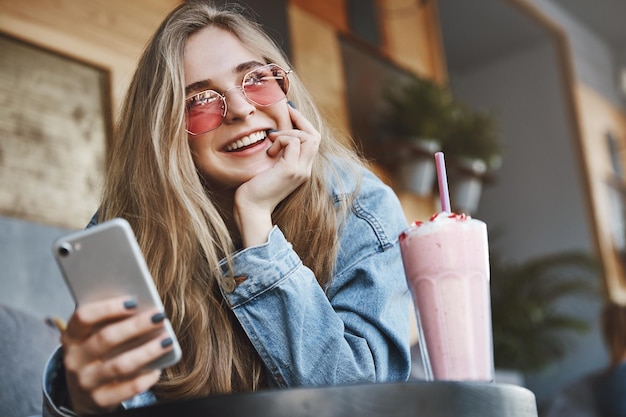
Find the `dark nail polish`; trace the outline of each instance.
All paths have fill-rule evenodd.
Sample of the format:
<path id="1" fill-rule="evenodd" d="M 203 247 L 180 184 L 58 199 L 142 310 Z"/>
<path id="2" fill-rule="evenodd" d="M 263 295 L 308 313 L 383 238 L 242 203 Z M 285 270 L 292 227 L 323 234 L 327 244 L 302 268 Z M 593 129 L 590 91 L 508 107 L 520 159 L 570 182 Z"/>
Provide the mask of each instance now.
<path id="1" fill-rule="evenodd" d="M 151 319 L 152 323 L 156 324 L 163 321 L 165 318 L 166 317 L 164 313 L 162 312 L 158 313 L 157 313 L 151 317 Z"/>
<path id="2" fill-rule="evenodd" d="M 166 348 L 172 345 L 173 343 L 173 342 L 172 338 L 168 337 L 168 338 L 162 340 L 161 343 L 162 348 Z"/>
<path id="3" fill-rule="evenodd" d="M 137 303 L 136 300 L 128 300 L 124 302 L 124 308 L 128 310 L 133 309 L 137 307 Z"/>
<path id="4" fill-rule="evenodd" d="M 290 100 L 287 102 L 292 108 L 296 109 L 297 108 L 294 102 Z"/>
<path id="5" fill-rule="evenodd" d="M 279 131 L 275 129 L 269 129 L 268 131 L 268 135 L 269 134 Z"/>

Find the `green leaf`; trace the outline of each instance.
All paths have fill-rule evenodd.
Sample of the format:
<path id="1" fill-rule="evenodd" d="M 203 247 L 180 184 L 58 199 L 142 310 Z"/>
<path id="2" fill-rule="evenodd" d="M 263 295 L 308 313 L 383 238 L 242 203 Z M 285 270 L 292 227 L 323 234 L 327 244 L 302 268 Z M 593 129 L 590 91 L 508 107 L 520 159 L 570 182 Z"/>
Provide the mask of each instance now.
<path id="1" fill-rule="evenodd" d="M 497 367 L 517 369 L 524 372 L 543 370 L 553 362 L 562 359 L 573 345 L 569 336 L 586 332 L 589 328 L 589 323 L 572 314 L 558 310 L 557 304 L 567 297 L 589 297 L 598 295 L 597 285 L 600 268 L 596 260 L 589 255 L 579 251 L 571 251 L 534 258 L 521 263 L 508 262 L 492 248 L 490 256 L 494 360 Z"/>

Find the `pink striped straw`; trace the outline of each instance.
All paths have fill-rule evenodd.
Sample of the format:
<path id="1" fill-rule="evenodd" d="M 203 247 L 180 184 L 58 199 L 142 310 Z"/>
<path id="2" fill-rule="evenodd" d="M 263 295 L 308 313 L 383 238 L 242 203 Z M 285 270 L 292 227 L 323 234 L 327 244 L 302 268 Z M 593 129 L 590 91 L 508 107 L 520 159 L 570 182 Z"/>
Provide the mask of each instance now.
<path id="1" fill-rule="evenodd" d="M 443 212 L 451 212 L 449 194 L 446 171 L 444 156 L 443 152 L 436 152 L 435 155 L 439 191 L 441 204 L 441 208 Z"/>

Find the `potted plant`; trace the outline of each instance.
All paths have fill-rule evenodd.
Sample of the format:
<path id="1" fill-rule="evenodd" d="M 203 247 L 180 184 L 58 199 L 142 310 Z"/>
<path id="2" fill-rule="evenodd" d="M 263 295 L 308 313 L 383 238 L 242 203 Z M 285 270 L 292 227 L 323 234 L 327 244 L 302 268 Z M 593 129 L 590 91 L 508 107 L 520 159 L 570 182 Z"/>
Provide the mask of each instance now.
<path id="1" fill-rule="evenodd" d="M 427 195 L 431 193 L 435 177 L 434 153 L 440 150 L 448 121 L 452 100 L 450 92 L 444 87 L 429 79 L 415 76 L 410 76 L 407 80 L 388 82 L 384 87 L 382 95 L 386 108 L 383 114 L 381 126 L 391 143 L 392 154 L 387 157 L 388 165 L 398 170 L 399 177 L 405 188 L 419 195 Z"/>
<path id="2" fill-rule="evenodd" d="M 579 296 L 598 296 L 598 290 L 596 285 L 599 266 L 592 256 L 578 251 L 569 251 L 533 258 L 521 263 L 506 261 L 492 250 L 490 254 L 491 276 L 491 301 L 495 368 L 513 370 L 523 373 L 541 371 L 555 361 L 562 359 L 573 345 L 569 337 L 572 333 L 582 333 L 588 330 L 589 324 L 578 317 L 558 309 L 557 303 L 566 297 Z"/>
<path id="3" fill-rule="evenodd" d="M 452 200 L 455 210 L 471 214 L 477 209 L 483 184 L 488 174 L 499 167 L 501 163 L 503 150 L 499 128 L 495 118 L 486 111 L 474 109 L 459 101 L 455 101 L 447 125 L 442 148 L 455 173 L 451 177 Z"/>

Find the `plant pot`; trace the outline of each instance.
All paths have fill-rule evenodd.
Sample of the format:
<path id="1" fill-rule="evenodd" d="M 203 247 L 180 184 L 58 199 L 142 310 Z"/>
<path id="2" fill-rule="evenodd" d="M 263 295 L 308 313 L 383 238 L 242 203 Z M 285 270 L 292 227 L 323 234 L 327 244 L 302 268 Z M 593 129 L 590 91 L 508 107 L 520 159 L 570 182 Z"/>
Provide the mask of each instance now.
<path id="1" fill-rule="evenodd" d="M 404 150 L 404 155 L 398 171 L 398 175 L 403 188 L 408 191 L 421 196 L 431 195 L 436 175 L 436 169 L 434 155 L 440 148 L 439 142 L 435 140 L 425 139 L 410 139 Z"/>
<path id="2" fill-rule="evenodd" d="M 455 161 L 455 175 L 453 181 L 451 196 L 451 204 L 455 212 L 460 213 L 464 213 L 470 215 L 476 212 L 478 207 L 481 195 L 484 177 L 487 170 L 487 166 L 482 160 L 465 158 L 460 158 Z"/>

